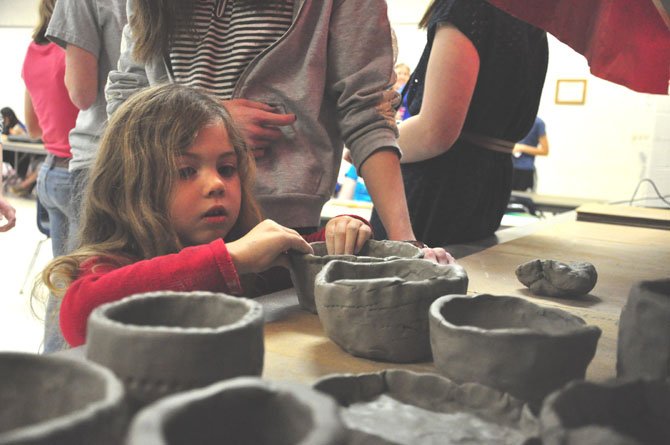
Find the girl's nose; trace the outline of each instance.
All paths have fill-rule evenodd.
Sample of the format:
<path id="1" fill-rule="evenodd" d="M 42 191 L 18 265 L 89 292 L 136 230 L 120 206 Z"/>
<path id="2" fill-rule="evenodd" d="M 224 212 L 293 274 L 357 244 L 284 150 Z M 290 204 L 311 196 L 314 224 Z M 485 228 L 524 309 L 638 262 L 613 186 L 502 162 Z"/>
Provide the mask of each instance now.
<path id="1" fill-rule="evenodd" d="M 209 196 L 219 196 L 225 194 L 225 183 L 217 171 L 208 175 L 206 180 L 207 194 Z"/>

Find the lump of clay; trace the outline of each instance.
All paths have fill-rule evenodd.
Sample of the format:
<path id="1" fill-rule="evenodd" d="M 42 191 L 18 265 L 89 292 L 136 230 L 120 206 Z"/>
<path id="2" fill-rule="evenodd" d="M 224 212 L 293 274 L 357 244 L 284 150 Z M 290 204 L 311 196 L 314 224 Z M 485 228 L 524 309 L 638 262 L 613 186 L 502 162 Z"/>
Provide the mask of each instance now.
<path id="1" fill-rule="evenodd" d="M 593 289 L 597 280 L 597 273 L 595 267 L 587 262 L 575 262 L 565 263 L 554 260 L 544 260 L 536 259 L 517 266 L 516 273 L 517 278 L 535 294 L 563 298 L 572 298 L 584 296 Z"/>

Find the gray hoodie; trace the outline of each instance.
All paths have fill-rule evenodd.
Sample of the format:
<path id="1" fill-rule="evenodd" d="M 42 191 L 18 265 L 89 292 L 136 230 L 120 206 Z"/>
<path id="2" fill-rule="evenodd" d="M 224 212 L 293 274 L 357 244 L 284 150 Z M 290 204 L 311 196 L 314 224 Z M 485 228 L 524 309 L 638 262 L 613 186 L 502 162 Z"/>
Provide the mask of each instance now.
<path id="1" fill-rule="evenodd" d="M 350 149 L 357 169 L 374 151 L 391 146 L 400 154 L 394 117 L 398 95 L 391 88 L 395 79 L 390 27 L 387 16 L 385 0 L 296 0 L 293 23 L 285 35 L 254 59 L 239 78 L 233 93 L 233 98 L 244 98 L 274 105 L 282 112 L 295 114 L 297 119 L 293 126 L 283 128 L 285 138 L 271 147 L 257 162 L 256 195 L 266 216 L 288 227 L 318 226 L 321 208 L 334 191 L 344 144 Z M 164 57 L 157 56 L 147 64 L 139 64 L 132 58 L 133 44 L 132 30 L 128 24 L 124 29 L 118 70 L 110 72 L 106 94 L 110 114 L 133 93 L 146 86 L 175 81 Z M 135 0 L 128 0 L 128 16 L 132 15 Z"/>

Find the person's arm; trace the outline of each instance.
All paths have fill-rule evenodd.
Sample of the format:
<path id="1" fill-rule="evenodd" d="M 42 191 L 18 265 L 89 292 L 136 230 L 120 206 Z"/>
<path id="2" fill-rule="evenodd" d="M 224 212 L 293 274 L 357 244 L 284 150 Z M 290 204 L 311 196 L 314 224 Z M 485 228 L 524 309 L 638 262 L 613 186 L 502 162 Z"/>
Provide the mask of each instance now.
<path id="1" fill-rule="evenodd" d="M 453 25 L 443 23 L 436 31 L 427 68 L 423 98 L 420 112 L 404 121 L 399 126 L 400 135 L 399 144 L 403 153 L 402 163 L 419 162 L 439 155 L 450 149 L 459 136 L 466 118 L 476 83 L 479 70 L 479 56 L 475 47 L 469 39 Z"/>
<path id="2" fill-rule="evenodd" d="M 549 153 L 549 144 L 546 135 L 541 135 L 538 140 L 539 142 L 537 147 L 516 143 L 513 150 L 516 153 L 523 153 L 534 156 L 547 156 Z"/>
<path id="3" fill-rule="evenodd" d="M 354 196 L 357 183 L 355 179 L 348 177 L 344 177 L 337 197 L 340 199 L 352 200 Z"/>
<path id="4" fill-rule="evenodd" d="M 15 214 L 15 210 L 4 198 L 2 194 L 3 192 L 3 181 L 1 173 L 0 176 L 0 232 L 5 232 L 11 229 L 15 226 L 16 220 Z M 0 167 L 3 161 L 3 155 L 2 153 L 3 149 L 2 144 L 0 141 Z M 5 220 L 3 223 L 3 219 Z"/>
<path id="5" fill-rule="evenodd" d="M 24 96 L 24 112 L 26 120 L 26 124 L 28 131 L 29 136 L 34 139 L 39 139 L 42 135 L 42 129 L 40 125 L 39 120 L 36 114 L 33 106 L 31 97 L 28 91 L 26 89 Z"/>
<path id="6" fill-rule="evenodd" d="M 81 110 L 85 110 L 91 107 L 94 103 L 97 97 L 98 91 L 98 60 L 97 56 L 84 49 L 69 43 L 66 47 L 66 59 L 65 82 L 70 98 L 75 106 Z"/>

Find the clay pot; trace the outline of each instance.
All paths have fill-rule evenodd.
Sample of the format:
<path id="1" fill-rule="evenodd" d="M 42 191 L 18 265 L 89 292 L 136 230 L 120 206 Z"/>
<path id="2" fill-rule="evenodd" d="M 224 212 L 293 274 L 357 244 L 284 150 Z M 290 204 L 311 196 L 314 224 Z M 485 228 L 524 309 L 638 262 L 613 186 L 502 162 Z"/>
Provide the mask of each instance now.
<path id="1" fill-rule="evenodd" d="M 313 387 L 334 397 L 341 406 L 341 415 L 345 424 L 350 430 L 350 445 L 365 444 L 418 444 L 457 443 L 519 444 L 538 433 L 538 423 L 522 402 L 496 390 L 475 383 L 457 384 L 436 374 L 422 374 L 401 370 L 389 370 L 377 373 L 356 375 L 348 374 L 328 376 L 317 381 Z"/>
<path id="2" fill-rule="evenodd" d="M 245 375 L 261 375 L 264 351 L 263 334 L 263 312 L 260 304 L 251 300 L 206 292 L 179 293 L 166 291 L 134 295 L 118 301 L 100 306 L 89 316 L 86 357 L 111 369 L 124 383 L 131 403 L 136 408 L 169 394 L 208 385 L 219 380 Z"/>
<path id="3" fill-rule="evenodd" d="M 334 400 L 308 387 L 284 382 L 268 382 L 257 378 L 242 377 L 217 383 L 205 388 L 189 391 L 166 398 L 147 407 L 138 414 L 131 427 L 128 439 L 128 445 L 190 444 L 245 445 L 283 444 L 316 445 L 345 444 L 346 432 L 340 419 L 337 406 Z"/>
<path id="4" fill-rule="evenodd" d="M 626 304 L 622 310 L 619 323 L 617 355 L 617 376 L 623 378 L 640 378 L 661 379 L 670 378 L 670 279 L 652 281 L 644 281 L 637 283 L 632 287 Z"/>
<path id="5" fill-rule="evenodd" d="M 314 254 L 289 253 L 291 278 L 295 287 L 301 308 L 316 314 L 314 287 L 316 276 L 327 263 L 333 260 L 341 260 L 367 263 L 399 258 L 423 258 L 423 251 L 411 244 L 404 242 L 384 240 L 384 241 L 369 240 L 357 255 L 328 255 L 325 241 L 311 243 Z"/>
<path id="6" fill-rule="evenodd" d="M 541 411 L 540 420 L 542 444 L 547 445 L 559 445 L 586 444 L 601 445 L 670 444 L 670 382 L 637 380 L 628 382 L 618 381 L 602 384 L 587 382 L 574 382 L 547 397 Z"/>
<path id="7" fill-rule="evenodd" d="M 428 360 L 431 355 L 428 326 L 428 309 L 435 299 L 445 294 L 466 292 L 468 283 L 467 274 L 461 266 L 455 265 L 446 266 L 419 259 L 399 259 L 373 263 L 361 263 L 342 261 L 331 261 L 316 277 L 316 304 L 319 317 L 326 334 L 343 349 L 353 355 L 371 359 L 401 363 Z"/>
<path id="8" fill-rule="evenodd" d="M 593 358 L 601 331 L 598 327 L 586 325 L 582 319 L 562 310 L 540 306 L 520 298 L 508 296 L 495 296 L 483 294 L 472 297 L 461 295 L 449 295 L 436 300 L 430 308 L 430 339 L 435 365 L 442 374 L 458 382 L 477 382 L 509 393 L 517 398 L 530 402 L 535 409 L 545 396 L 571 380 L 584 378 L 587 366 Z"/>
<path id="9" fill-rule="evenodd" d="M 114 445 L 122 442 L 127 421 L 123 384 L 108 370 L 95 364 L 53 356 L 12 353 L 0 353 L 0 444 L 7 445 L 29 444 L 33 445 L 74 444 L 93 444 Z"/>

